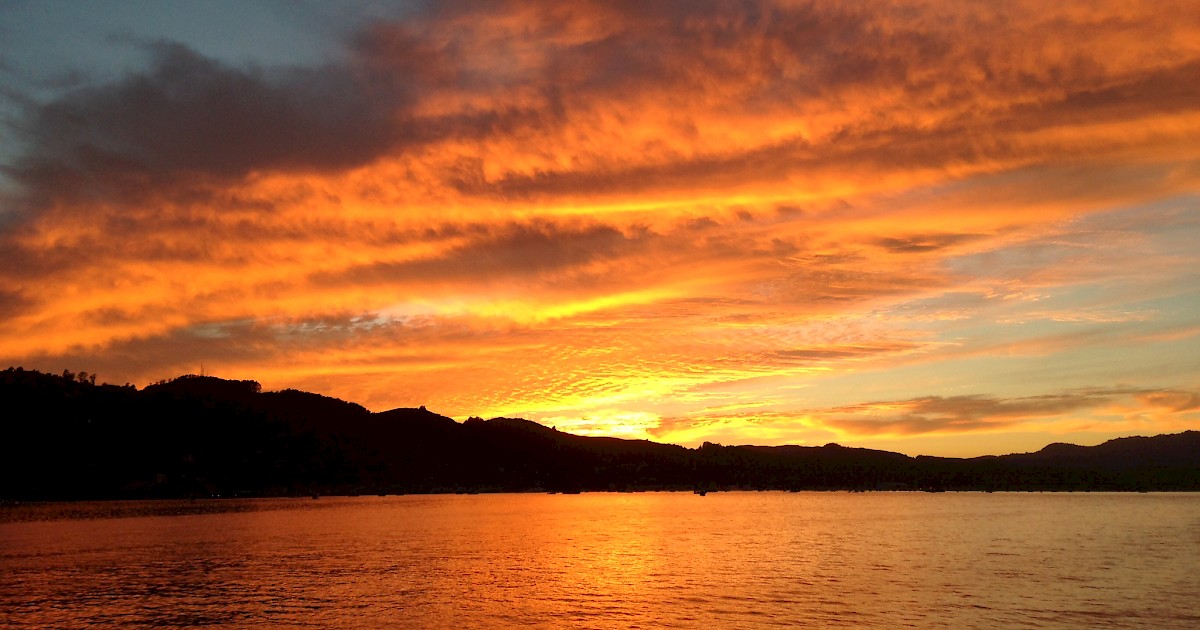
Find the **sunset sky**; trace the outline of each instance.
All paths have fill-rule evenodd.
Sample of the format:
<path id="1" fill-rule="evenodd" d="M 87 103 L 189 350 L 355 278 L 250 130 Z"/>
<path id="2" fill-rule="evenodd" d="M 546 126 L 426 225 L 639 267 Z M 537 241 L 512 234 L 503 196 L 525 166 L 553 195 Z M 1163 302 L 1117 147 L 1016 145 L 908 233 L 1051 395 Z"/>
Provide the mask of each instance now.
<path id="1" fill-rule="evenodd" d="M 1095 444 L 1110 438 L 1200 429 L 1200 4 L 1193 0 L 1106 1 L 530 2 L 59 2 L 2 0 L 0 21 L 0 367 L 94 372 L 102 382 L 138 384 L 198 372 L 341 397 L 376 411 L 422 405 L 451 417 L 523 417 L 575 433 L 638 438 L 681 444 L 839 444 L 962 457 L 1034 450 L 1054 441 Z"/>

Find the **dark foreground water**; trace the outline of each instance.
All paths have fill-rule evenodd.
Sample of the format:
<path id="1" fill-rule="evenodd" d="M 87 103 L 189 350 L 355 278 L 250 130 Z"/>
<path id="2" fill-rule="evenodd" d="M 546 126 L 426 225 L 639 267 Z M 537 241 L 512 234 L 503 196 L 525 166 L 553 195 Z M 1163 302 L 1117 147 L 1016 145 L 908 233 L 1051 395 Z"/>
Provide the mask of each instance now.
<path id="1" fill-rule="evenodd" d="M 0 627 L 164 626 L 377 627 L 745 627 L 790 626 L 1005 628 L 1200 628 L 1200 494 L 743 493 L 691 494 L 633 494 L 417 496 L 236 501 L 85 503 L 0 507 Z"/>

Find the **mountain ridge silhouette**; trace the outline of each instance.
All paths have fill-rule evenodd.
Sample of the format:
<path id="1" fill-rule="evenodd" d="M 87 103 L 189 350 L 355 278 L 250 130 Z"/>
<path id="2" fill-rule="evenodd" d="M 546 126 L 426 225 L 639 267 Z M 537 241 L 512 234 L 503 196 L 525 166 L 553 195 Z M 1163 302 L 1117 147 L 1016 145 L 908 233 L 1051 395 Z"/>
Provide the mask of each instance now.
<path id="1" fill-rule="evenodd" d="M 155 498 L 389 493 L 638 490 L 1031 490 L 1200 491 L 1200 432 L 1114 439 L 1093 447 L 1054 443 L 1035 452 L 965 458 L 921 456 L 837 445 L 727 446 L 707 442 L 695 449 L 650 441 L 573 435 L 521 418 L 470 419 L 461 423 L 421 407 L 372 412 L 355 403 L 295 389 L 264 392 L 256 381 L 189 375 L 141 388 L 94 383 L 94 376 L 66 371 L 59 375 L 12 367 L 0 373 L 0 399 L 8 410 L 0 426 L 7 436 L 0 448 L 0 500 Z"/>

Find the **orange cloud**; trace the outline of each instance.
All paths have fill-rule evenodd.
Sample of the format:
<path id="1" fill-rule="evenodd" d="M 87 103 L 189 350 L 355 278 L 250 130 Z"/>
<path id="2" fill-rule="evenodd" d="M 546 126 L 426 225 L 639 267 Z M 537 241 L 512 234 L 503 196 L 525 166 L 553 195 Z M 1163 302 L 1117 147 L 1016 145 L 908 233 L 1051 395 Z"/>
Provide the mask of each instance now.
<path id="1" fill-rule="evenodd" d="M 585 428 L 671 436 L 675 426 L 739 427 L 762 439 L 992 430 L 1093 409 L 1097 401 L 1070 396 L 964 396 L 917 380 L 903 406 L 869 418 L 862 400 L 816 403 L 797 393 L 830 373 L 848 377 L 906 366 L 944 366 L 944 383 L 959 376 L 951 362 L 973 355 L 1047 356 L 1128 343 L 1131 322 L 1143 338 L 1180 327 L 1195 254 L 1171 238 L 1200 232 L 1191 212 L 1200 183 L 1200 16 L 1188 2 L 1019 2 L 996 6 L 915 2 L 714 4 L 585 2 L 559 6 L 514 1 L 437 3 L 402 20 L 364 23 L 339 58 L 315 67 L 235 67 L 170 42 L 144 46 L 147 67 L 28 104 L 20 124 L 27 147 L 6 170 L 22 188 L 0 233 L 0 360 L 58 371 L 64 366 L 143 383 L 200 365 L 280 386 L 306 386 L 380 408 L 419 403 L 456 415 L 527 415 Z M 819 407 L 828 425 L 795 425 L 789 413 Z M 1117 297 L 1079 297 L 1100 276 Z M 707 422 L 736 408 L 760 421 Z M 1063 332 L 1035 328 L 1046 321 L 1096 326 Z"/>

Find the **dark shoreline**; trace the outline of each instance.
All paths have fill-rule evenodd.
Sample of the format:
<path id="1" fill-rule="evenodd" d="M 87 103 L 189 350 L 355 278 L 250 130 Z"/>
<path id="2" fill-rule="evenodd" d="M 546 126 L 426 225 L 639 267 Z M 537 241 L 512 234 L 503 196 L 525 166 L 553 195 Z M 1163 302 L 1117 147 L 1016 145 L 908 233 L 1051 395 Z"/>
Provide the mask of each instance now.
<path id="1" fill-rule="evenodd" d="M 1200 491 L 1200 432 L 1116 439 L 1091 448 L 1055 443 L 1036 452 L 964 459 L 918 456 L 845 446 L 730 446 L 708 443 L 694 449 L 642 440 L 576 436 L 518 418 L 474 419 L 461 423 L 421 408 L 372 413 L 356 404 L 301 391 L 261 392 L 257 382 L 188 376 L 142 388 L 97 385 L 80 379 L 12 368 L 0 372 L 0 398 L 10 410 L 2 424 L 7 439 L 0 446 L 0 501 L 171 499 L 210 497 L 283 497 L 520 492 L 777 490 L 782 491 L 1061 491 L 1141 492 L 1156 491 Z"/>

